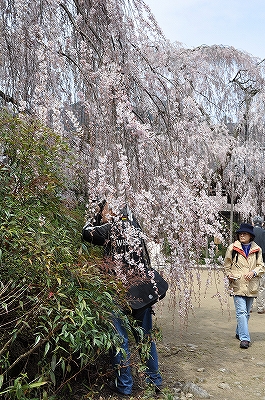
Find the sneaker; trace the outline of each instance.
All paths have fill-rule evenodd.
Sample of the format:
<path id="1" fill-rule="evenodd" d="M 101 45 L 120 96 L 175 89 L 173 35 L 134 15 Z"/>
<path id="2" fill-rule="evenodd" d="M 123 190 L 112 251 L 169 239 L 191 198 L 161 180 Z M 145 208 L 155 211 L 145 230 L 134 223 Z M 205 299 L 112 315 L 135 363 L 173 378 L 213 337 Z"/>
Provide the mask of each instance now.
<path id="1" fill-rule="evenodd" d="M 155 392 L 156 394 L 160 394 L 161 393 L 163 388 L 162 385 L 158 385 L 160 386 L 155 386 Z"/>
<path id="2" fill-rule="evenodd" d="M 240 342 L 240 348 L 246 348 L 244 349 L 249 348 L 249 341 L 246 341 L 244 340 Z"/>
<path id="3" fill-rule="evenodd" d="M 150 388 L 157 394 L 160 394 L 162 392 L 163 388 L 163 386 L 161 385 L 156 385 L 152 383 L 149 383 L 148 386 Z"/>

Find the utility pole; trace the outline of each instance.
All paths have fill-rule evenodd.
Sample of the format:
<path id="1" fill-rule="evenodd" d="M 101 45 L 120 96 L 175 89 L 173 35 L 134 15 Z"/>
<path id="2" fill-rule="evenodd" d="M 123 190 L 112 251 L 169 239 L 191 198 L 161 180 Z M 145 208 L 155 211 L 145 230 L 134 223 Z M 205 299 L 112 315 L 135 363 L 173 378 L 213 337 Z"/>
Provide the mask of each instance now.
<path id="1" fill-rule="evenodd" d="M 234 171 L 232 175 L 231 190 L 231 201 L 230 218 L 230 228 L 229 243 L 232 243 L 233 241 L 233 225 L 234 207 L 234 184 L 235 180 L 234 175 Z"/>

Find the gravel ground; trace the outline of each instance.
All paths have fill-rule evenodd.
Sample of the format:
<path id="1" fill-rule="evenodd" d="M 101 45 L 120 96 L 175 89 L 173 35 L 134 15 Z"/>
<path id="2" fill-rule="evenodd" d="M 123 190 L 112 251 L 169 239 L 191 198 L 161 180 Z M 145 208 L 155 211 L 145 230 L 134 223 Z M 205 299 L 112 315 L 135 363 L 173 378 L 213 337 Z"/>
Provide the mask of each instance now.
<path id="1" fill-rule="evenodd" d="M 136 383 L 133 395 L 127 398 L 131 400 L 138 399 L 151 399 L 160 398 L 170 400 L 177 400 L 209 398 L 216 400 L 265 400 L 265 315 L 257 314 L 255 301 L 249 324 L 252 342 L 249 349 L 240 349 L 239 342 L 235 337 L 235 315 L 233 299 L 225 296 L 225 292 L 222 273 L 216 274 L 204 270 L 200 272 L 201 280 L 200 290 L 196 282 L 194 284 L 194 308 L 190 312 L 186 327 L 179 321 L 177 309 L 173 307 L 172 293 L 169 292 L 165 299 L 157 308 L 154 324 L 161 329 L 162 339 L 157 343 L 159 356 L 159 362 L 164 382 L 164 391 L 158 396 L 139 388 L 139 376 L 135 378 Z M 104 388 L 97 399 L 105 400 L 122 398 Z M 219 293 L 223 298 L 222 305 L 219 300 Z"/>
<path id="2" fill-rule="evenodd" d="M 239 342 L 235 337 L 235 315 L 233 298 L 227 296 L 227 303 L 223 303 L 223 311 L 216 293 L 224 294 L 224 286 L 222 280 L 217 276 L 211 275 L 205 270 L 201 273 L 202 279 L 202 292 L 204 292 L 207 280 L 211 279 L 211 283 L 207 289 L 206 294 L 200 294 L 201 305 L 195 304 L 193 311 L 188 320 L 188 325 L 185 330 L 177 321 L 173 325 L 171 307 L 168 306 L 170 295 L 157 314 L 157 324 L 162 327 L 163 339 L 158 345 L 159 349 L 160 363 L 165 385 L 175 393 L 175 398 L 191 398 L 195 399 L 204 398 L 205 392 L 214 400 L 255 400 L 260 399 L 265 400 L 265 314 L 258 314 L 256 310 L 256 303 L 255 299 L 249 323 L 249 328 L 251 336 L 251 346 L 247 349 L 240 349 Z M 185 394 L 178 392 L 173 388 L 184 388 L 191 390 Z"/>

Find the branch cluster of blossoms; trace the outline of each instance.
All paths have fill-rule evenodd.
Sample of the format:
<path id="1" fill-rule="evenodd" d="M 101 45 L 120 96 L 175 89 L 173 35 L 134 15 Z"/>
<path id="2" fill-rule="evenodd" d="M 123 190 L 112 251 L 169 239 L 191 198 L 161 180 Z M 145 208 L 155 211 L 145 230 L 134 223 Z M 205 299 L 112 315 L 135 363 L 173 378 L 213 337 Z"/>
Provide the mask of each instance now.
<path id="1" fill-rule="evenodd" d="M 264 176 L 264 109 L 265 105 L 264 62 L 232 47 L 220 46 L 202 46 L 191 50 L 178 43 L 173 44 L 166 40 L 149 9 L 142 0 L 62 0 L 36 1 L 25 4 L 19 0 L 0 2 L 0 30 L 4 33 L 0 40 L 1 63 L 0 68 L 0 98 L 3 104 L 15 111 L 35 114 L 69 141 L 75 160 L 65 171 L 70 181 L 66 198 L 73 202 L 73 194 L 81 201 L 88 203 L 97 198 L 106 198 L 116 210 L 126 203 L 132 208 L 150 241 L 156 236 L 165 253 L 173 284 L 184 297 L 180 307 L 187 307 L 191 298 L 189 271 L 197 266 L 209 241 L 217 237 L 226 245 L 228 236 L 219 214 L 220 206 L 217 198 L 209 197 L 209 189 L 213 181 L 219 183 L 230 194 L 240 198 L 237 206 L 244 220 L 249 220 L 251 215 L 265 213 Z M 218 265 L 217 261 L 211 256 L 211 262 Z"/>

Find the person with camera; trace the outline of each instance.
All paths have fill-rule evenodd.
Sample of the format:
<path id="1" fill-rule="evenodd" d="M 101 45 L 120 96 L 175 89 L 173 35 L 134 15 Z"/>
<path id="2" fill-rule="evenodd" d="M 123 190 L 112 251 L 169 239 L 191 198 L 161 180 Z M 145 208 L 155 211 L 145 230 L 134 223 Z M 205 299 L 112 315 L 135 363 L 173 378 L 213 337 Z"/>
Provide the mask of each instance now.
<path id="1" fill-rule="evenodd" d="M 155 391 L 160 392 L 162 385 L 162 378 L 159 371 L 157 349 L 151 334 L 152 328 L 152 306 L 165 296 L 168 286 L 167 282 L 150 266 L 150 261 L 140 226 L 128 206 L 126 204 L 116 215 L 108 204 L 105 200 L 99 204 L 98 211 L 91 226 L 90 222 L 84 226 L 82 234 L 84 240 L 92 244 L 104 246 L 104 254 L 105 264 L 109 264 L 109 272 L 117 277 L 124 285 L 127 297 L 128 307 L 135 322 L 143 331 L 146 343 L 150 345 L 148 356 L 144 361 L 146 367 L 145 372 L 146 382 L 154 387 Z M 111 385 L 113 390 L 123 395 L 131 395 L 133 386 L 133 380 L 131 371 L 128 332 L 125 311 L 121 308 L 120 315 L 113 314 L 113 323 L 117 332 L 121 338 L 121 350 L 117 352 L 114 348 L 111 353 L 111 357 L 116 376 L 115 383 Z M 140 342 L 139 332 L 131 326 L 136 342 Z"/>

